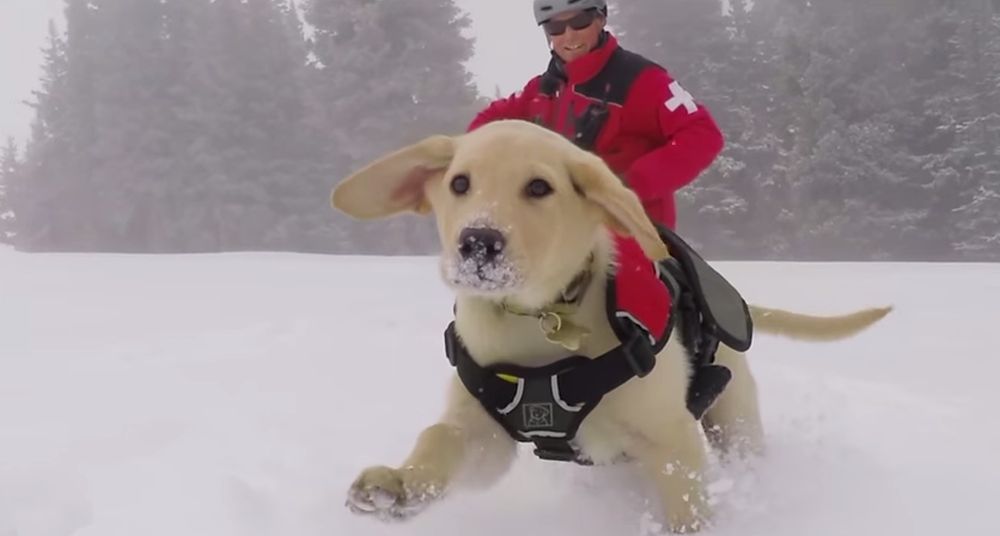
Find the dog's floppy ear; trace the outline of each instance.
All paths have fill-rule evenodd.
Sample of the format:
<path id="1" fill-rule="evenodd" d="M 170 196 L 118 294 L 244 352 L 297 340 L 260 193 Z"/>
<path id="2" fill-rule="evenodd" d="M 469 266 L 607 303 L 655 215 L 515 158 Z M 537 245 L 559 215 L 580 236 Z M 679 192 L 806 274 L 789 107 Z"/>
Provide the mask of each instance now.
<path id="1" fill-rule="evenodd" d="M 599 157 L 591 153 L 585 152 L 571 157 L 568 167 L 573 181 L 586 198 L 601 208 L 605 215 L 608 225 L 615 231 L 635 238 L 647 257 L 655 262 L 669 257 L 668 249 L 644 209 L 638 196 L 621 181 Z"/>
<path id="2" fill-rule="evenodd" d="M 408 210 L 425 214 L 431 209 L 424 196 L 424 186 L 427 181 L 445 171 L 453 158 L 455 150 L 455 138 L 443 135 L 434 135 L 381 157 L 349 176 L 338 184 L 331 193 L 331 206 L 359 219 L 371 219 L 384 217 Z"/>

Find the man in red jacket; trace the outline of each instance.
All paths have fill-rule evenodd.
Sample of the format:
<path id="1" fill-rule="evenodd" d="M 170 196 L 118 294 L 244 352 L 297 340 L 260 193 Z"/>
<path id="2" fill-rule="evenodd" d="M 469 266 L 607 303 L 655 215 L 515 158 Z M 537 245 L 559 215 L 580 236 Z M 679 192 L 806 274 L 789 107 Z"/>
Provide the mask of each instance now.
<path id="1" fill-rule="evenodd" d="M 691 96 L 662 66 L 620 47 L 615 37 L 606 31 L 607 0 L 534 0 L 535 20 L 544 28 L 553 54 L 546 72 L 531 79 L 521 91 L 492 103 L 472 120 L 469 131 L 496 119 L 520 119 L 536 122 L 570 138 L 578 145 L 599 155 L 638 195 L 652 220 L 672 230 L 676 227 L 675 192 L 695 180 L 723 150 L 724 138 L 708 110 Z M 693 372 L 687 395 L 688 408 L 698 419 L 730 382 L 731 372 L 723 366 L 714 364 L 718 333 L 743 334 L 744 317 L 719 311 L 740 311 L 743 304 L 738 294 L 710 268 L 699 270 L 690 266 L 702 262 L 696 253 L 679 246 L 671 255 L 688 261 L 680 264 L 683 278 L 694 292 L 703 292 L 706 285 L 715 290 L 702 296 L 712 304 L 710 318 L 726 320 L 716 333 L 703 332 L 697 323 L 686 323 L 685 339 L 693 346 L 691 356 Z M 623 240 L 623 256 L 650 270 L 626 270 L 616 277 L 615 307 L 643 320 L 646 326 L 667 325 L 671 314 L 688 314 L 674 307 L 676 296 L 657 300 L 664 292 L 663 283 L 635 244 Z M 741 343 L 749 338 L 729 336 L 728 344 Z"/>
<path id="2" fill-rule="evenodd" d="M 534 0 L 536 22 L 544 28 L 551 48 L 552 57 L 546 72 L 531 79 L 521 91 L 493 102 L 476 116 L 469 126 L 469 131 L 489 121 L 501 119 L 522 119 L 536 122 L 565 135 L 582 147 L 596 153 L 637 193 L 652 219 L 672 229 L 676 226 L 675 192 L 690 183 L 710 165 L 723 148 L 723 136 L 708 110 L 694 99 L 664 68 L 645 58 L 620 47 L 615 37 L 605 30 L 608 3 L 604 0 Z"/>

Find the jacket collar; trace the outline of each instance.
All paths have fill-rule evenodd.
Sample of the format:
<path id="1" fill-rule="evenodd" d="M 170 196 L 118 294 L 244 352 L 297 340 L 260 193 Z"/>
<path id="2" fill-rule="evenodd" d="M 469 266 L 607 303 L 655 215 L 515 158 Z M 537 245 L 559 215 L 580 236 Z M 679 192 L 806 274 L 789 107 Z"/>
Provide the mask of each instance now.
<path id="1" fill-rule="evenodd" d="M 558 73 L 559 77 L 572 85 L 583 83 L 597 75 L 605 66 L 614 52 L 619 46 L 616 38 L 609 32 L 605 30 L 597 47 L 586 54 L 568 63 L 563 62 L 553 51 L 549 68 L 550 72 Z"/>

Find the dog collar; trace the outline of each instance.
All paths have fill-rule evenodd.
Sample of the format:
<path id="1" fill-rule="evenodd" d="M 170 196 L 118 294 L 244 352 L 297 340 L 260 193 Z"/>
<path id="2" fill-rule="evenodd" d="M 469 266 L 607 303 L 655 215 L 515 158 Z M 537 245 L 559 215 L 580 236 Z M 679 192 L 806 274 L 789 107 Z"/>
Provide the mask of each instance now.
<path id="1" fill-rule="evenodd" d="M 591 253 L 584 267 L 560 293 L 558 298 L 548 305 L 536 309 L 524 308 L 503 300 L 499 306 L 504 313 L 537 318 L 539 322 L 539 327 L 548 340 L 554 344 L 558 344 L 571 351 L 578 351 L 584 338 L 590 334 L 589 330 L 573 322 L 570 318 L 580 304 L 593 277 L 593 268 L 594 254 Z"/>

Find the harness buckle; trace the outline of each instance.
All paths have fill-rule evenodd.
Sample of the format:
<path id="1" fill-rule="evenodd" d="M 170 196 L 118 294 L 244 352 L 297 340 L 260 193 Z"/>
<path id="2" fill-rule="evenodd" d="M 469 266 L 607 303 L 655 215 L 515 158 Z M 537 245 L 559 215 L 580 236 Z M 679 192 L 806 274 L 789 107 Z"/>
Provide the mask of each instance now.
<path id="1" fill-rule="evenodd" d="M 579 455 L 570 448 L 559 448 L 561 449 L 541 447 L 539 446 L 534 449 L 534 454 L 541 459 L 551 461 L 571 462 L 576 460 Z"/>
<path id="2" fill-rule="evenodd" d="M 633 327 L 628 341 L 622 345 L 622 351 L 628 364 L 637 377 L 641 378 L 649 374 L 655 366 L 656 357 L 648 340 L 642 330 L 637 327 Z"/>

